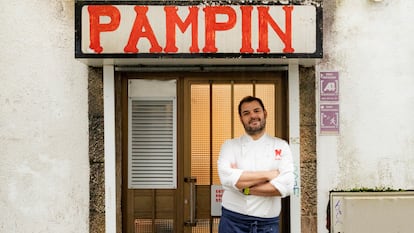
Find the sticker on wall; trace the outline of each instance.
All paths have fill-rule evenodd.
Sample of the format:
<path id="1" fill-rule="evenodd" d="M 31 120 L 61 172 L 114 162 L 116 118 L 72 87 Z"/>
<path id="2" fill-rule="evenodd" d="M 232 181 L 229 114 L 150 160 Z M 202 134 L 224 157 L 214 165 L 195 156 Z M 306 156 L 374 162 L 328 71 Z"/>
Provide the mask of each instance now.
<path id="1" fill-rule="evenodd" d="M 337 72 L 320 72 L 320 101 L 338 101 L 339 99 L 339 73 Z"/>
<path id="2" fill-rule="evenodd" d="M 321 104 L 320 107 L 320 130 L 321 134 L 339 134 L 339 104 Z"/>

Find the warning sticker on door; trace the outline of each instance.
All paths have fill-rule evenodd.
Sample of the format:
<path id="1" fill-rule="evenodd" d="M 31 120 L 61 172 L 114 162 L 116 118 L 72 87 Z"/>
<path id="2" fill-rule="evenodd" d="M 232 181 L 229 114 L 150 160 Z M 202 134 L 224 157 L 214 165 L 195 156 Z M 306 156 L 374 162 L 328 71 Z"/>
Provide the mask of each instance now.
<path id="1" fill-rule="evenodd" d="M 321 104 L 320 107 L 320 132 L 323 133 L 335 134 L 339 134 L 339 104 Z"/>
<path id="2" fill-rule="evenodd" d="M 221 209 L 222 197 L 224 190 L 222 186 L 220 185 L 211 185 L 211 216 L 221 216 Z"/>

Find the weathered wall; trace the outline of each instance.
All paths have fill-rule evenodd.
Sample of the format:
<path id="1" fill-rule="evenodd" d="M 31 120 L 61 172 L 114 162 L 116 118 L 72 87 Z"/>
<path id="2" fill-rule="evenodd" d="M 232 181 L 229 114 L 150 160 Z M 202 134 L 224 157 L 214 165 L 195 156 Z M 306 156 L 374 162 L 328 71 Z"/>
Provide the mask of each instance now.
<path id="1" fill-rule="evenodd" d="M 414 86 L 414 48 L 413 44 L 414 34 L 414 13 L 414 1 L 398 0 L 385 0 L 378 2 L 371 0 L 345 0 L 337 1 L 325 0 L 324 5 L 324 58 L 317 67 L 317 71 L 339 71 L 340 77 L 340 136 L 317 136 L 318 188 L 318 232 L 325 232 L 325 213 L 329 189 L 344 190 L 357 188 L 369 188 L 414 189 L 414 178 L 412 170 L 414 166 L 414 94 L 412 90 Z"/>
<path id="2" fill-rule="evenodd" d="M 300 67 L 300 128 L 300 157 L 301 189 L 301 233 L 317 233 L 317 194 L 316 157 L 316 139 L 315 96 L 315 71 L 314 67 Z"/>
<path id="3" fill-rule="evenodd" d="M 104 223 L 103 190 L 102 114 L 101 103 L 101 70 L 90 70 L 89 87 L 96 87 L 97 91 L 91 90 L 89 100 L 94 102 L 89 110 L 89 129 L 93 132 L 88 140 L 88 74 L 87 67 L 74 59 L 74 11 L 74 0 L 44 1 L 40 0 L 24 1 L 0 1 L 0 21 L 2 22 L 0 68 L 0 232 L 89 232 L 89 211 L 90 207 L 91 232 L 103 232 Z M 301 130 L 302 232 L 314 232 L 316 219 L 319 232 L 325 232 L 325 212 L 329 189 L 375 188 L 414 189 L 414 178 L 411 171 L 414 166 L 414 94 L 412 90 L 414 86 L 414 47 L 412 43 L 414 36 L 414 1 L 402 0 L 386 0 L 376 3 L 371 0 L 325 0 L 324 5 L 324 57 L 316 66 L 316 78 L 320 71 L 340 71 L 340 117 L 341 131 L 339 136 L 323 136 L 318 133 L 318 100 L 314 111 L 308 103 L 314 83 L 310 80 L 312 69 L 301 68 Z M 312 137 L 316 134 L 317 148 L 315 153 Z M 90 145 L 88 158 L 88 141 L 97 142 Z M 89 161 L 92 172 L 89 181 Z M 317 180 L 314 176 L 317 162 Z M 91 204 L 89 207 L 89 190 L 91 194 Z M 311 116 L 313 112 L 316 116 L 316 122 Z M 318 217 L 314 216 L 316 204 Z M 318 88 L 315 92 L 318 99 Z"/>
<path id="4" fill-rule="evenodd" d="M 66 0 L 47 1 L 41 0 L 21 1 L 0 1 L 0 12 L 1 31 L 0 36 L 1 51 L 0 62 L 0 165 L 0 232 L 14 232 L 18 233 L 31 232 L 69 232 L 84 233 L 89 232 L 88 215 L 89 189 L 87 80 L 87 67 L 74 59 L 74 0 Z"/>
<path id="5" fill-rule="evenodd" d="M 90 171 L 91 174 L 90 179 L 90 232 L 97 233 L 105 233 L 105 187 L 104 154 L 104 124 L 103 101 L 103 72 L 102 68 L 90 68 L 88 80 L 89 86 L 88 103 L 89 101 L 89 149 Z"/>

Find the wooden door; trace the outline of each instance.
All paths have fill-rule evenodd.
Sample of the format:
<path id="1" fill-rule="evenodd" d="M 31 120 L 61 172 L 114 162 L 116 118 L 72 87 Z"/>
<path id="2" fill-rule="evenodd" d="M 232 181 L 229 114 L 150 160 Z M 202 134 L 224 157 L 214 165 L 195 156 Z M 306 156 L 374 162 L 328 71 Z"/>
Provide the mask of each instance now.
<path id="1" fill-rule="evenodd" d="M 215 193 L 211 194 L 213 187 L 219 187 L 220 183 L 218 176 L 216 163 L 221 145 L 226 139 L 240 136 L 245 132 L 239 120 L 237 108 L 240 99 L 248 95 L 255 95 L 263 100 L 268 112 L 267 133 L 283 138 L 288 139 L 287 92 L 286 71 L 278 72 L 213 72 L 159 73 L 135 73 L 126 75 L 129 80 L 133 78 L 155 80 L 176 80 L 177 110 L 177 165 L 177 184 L 175 188 L 167 189 L 137 189 L 123 188 L 123 227 L 127 233 L 179 232 L 206 233 L 216 232 L 220 217 L 212 215 L 212 202 L 220 201 Z M 287 198 L 283 203 L 281 222 L 281 232 L 289 232 L 289 202 Z M 128 164 L 124 162 L 123 171 L 128 170 Z M 128 178 L 124 174 L 123 179 L 124 184 Z M 156 93 L 157 89 L 150 91 Z"/>

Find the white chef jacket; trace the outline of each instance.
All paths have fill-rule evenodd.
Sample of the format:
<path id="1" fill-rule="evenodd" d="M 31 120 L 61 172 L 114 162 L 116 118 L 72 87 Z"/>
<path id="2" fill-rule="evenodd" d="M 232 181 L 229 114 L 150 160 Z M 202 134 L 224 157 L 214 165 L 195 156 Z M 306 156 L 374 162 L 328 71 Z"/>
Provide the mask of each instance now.
<path id="1" fill-rule="evenodd" d="M 265 218 L 277 217 L 280 213 L 281 207 L 281 198 L 292 194 L 294 183 L 294 170 L 292 156 L 290 148 L 287 142 L 281 139 L 264 134 L 260 139 L 254 141 L 249 135 L 244 135 L 238 138 L 227 140 L 222 146 L 218 162 L 218 171 L 221 183 L 223 185 L 224 191 L 222 198 L 222 206 L 227 209 L 242 214 Z M 282 196 L 275 196 L 267 197 L 251 195 L 244 195 L 235 185 L 239 179 L 243 171 L 258 171 L 275 170 L 277 169 L 281 172 L 279 176 L 269 182 L 277 189 L 278 189 Z"/>

